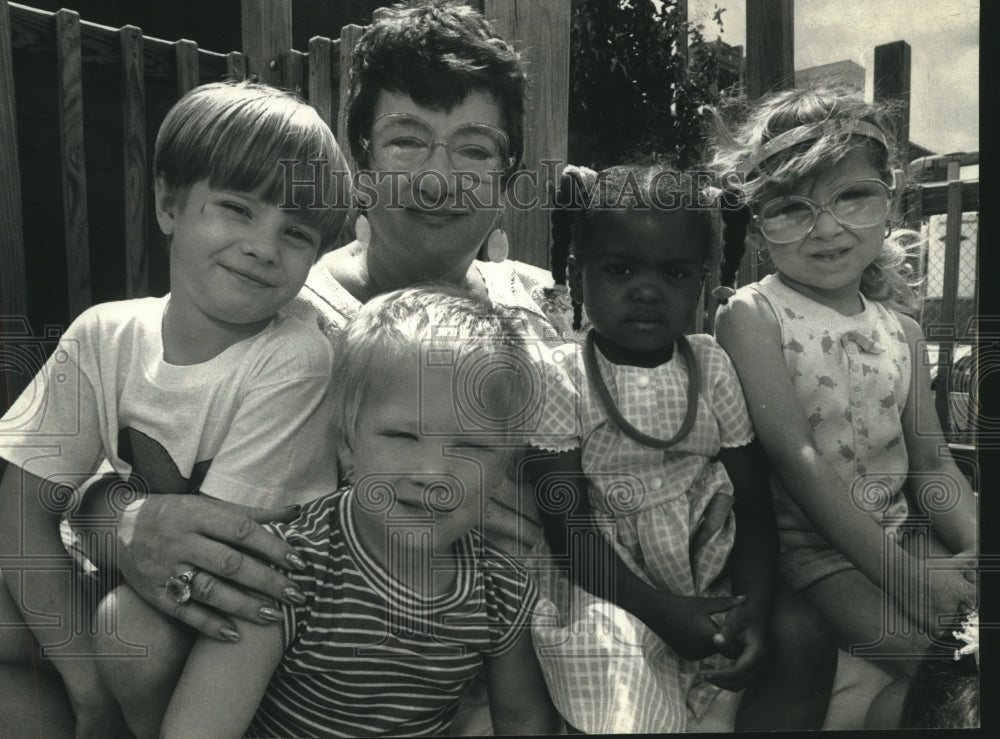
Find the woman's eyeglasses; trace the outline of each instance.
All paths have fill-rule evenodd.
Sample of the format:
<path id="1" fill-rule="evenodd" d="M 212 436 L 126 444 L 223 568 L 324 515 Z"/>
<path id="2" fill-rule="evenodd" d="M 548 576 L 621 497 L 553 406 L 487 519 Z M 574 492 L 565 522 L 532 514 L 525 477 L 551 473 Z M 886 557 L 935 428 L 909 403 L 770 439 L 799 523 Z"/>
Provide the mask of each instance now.
<path id="1" fill-rule="evenodd" d="M 439 144 L 445 147 L 454 170 L 472 172 L 482 175 L 507 169 L 512 163 L 508 156 L 509 141 L 505 132 L 488 124 L 474 123 L 462 124 L 440 137 L 424 119 L 410 114 L 384 114 L 373 122 L 371 138 L 362 142 L 378 167 L 389 170 L 412 170 L 421 166 L 429 159 L 434 148 Z"/>
<path id="2" fill-rule="evenodd" d="M 777 244 L 793 243 L 806 237 L 813 230 L 821 212 L 828 212 L 843 226 L 849 228 L 863 228 L 877 225 L 887 217 L 891 206 L 891 189 L 881 180 L 870 179 L 847 183 L 838 188 L 826 202 L 821 204 L 802 196 L 784 196 L 767 201 L 753 218 L 763 234 L 770 241 Z"/>

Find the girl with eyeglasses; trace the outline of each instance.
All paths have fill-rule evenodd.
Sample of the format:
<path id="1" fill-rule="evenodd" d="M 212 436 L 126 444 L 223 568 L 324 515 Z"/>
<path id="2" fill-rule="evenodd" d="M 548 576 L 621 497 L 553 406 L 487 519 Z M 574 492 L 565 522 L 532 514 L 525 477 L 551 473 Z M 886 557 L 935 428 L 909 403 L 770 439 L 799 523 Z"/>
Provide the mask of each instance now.
<path id="1" fill-rule="evenodd" d="M 896 725 L 909 677 L 947 619 L 975 607 L 976 499 L 947 451 L 932 397 L 920 325 L 904 312 L 916 302 L 906 278 L 905 234 L 894 234 L 889 223 L 892 201 L 900 186 L 893 145 L 878 107 L 833 90 L 793 90 L 765 98 L 733 132 L 720 121 L 714 165 L 739 175 L 739 205 L 725 211 L 723 285 L 731 285 L 746 241 L 769 255 L 777 272 L 736 291 L 722 287 L 715 336 L 731 357 L 742 383 L 752 423 L 772 463 L 771 486 L 779 527 L 781 575 L 826 616 L 842 648 L 871 660 L 896 677 L 875 699 L 867 715 L 872 728 Z"/>

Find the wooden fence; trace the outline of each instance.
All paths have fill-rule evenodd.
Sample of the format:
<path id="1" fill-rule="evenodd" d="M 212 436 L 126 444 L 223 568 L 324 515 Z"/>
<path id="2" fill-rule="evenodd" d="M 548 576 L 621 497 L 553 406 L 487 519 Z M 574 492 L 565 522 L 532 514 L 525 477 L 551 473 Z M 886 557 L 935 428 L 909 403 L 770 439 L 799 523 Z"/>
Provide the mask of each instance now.
<path id="1" fill-rule="evenodd" d="M 111 28 L 81 20 L 75 11 L 48 12 L 0 0 L 0 368 L 6 384 L 0 390 L 0 409 L 7 407 L 39 367 L 16 347 L 44 335 L 53 336 L 92 303 L 167 292 L 167 256 L 154 220 L 150 168 L 155 132 L 171 104 L 193 86 L 225 78 L 252 78 L 298 91 L 331 126 L 349 157 L 342 111 L 351 51 L 365 28 L 355 25 L 344 26 L 339 39 L 313 37 L 306 53 L 291 49 L 291 0 L 241 0 L 242 51 L 222 53 L 202 49 L 190 40 L 169 41 L 145 36 L 138 27 Z M 482 0 L 477 4 L 505 38 L 512 39 L 529 63 L 533 86 L 527 115 L 525 163 L 538 177 L 521 179 L 518 191 L 522 202 L 534 196 L 544 200 L 548 173 L 541 163 L 545 160 L 565 161 L 567 140 L 570 0 L 518 3 L 507 0 Z M 547 264 L 548 214 L 541 209 L 507 209 L 503 222 L 511 237 L 512 257 L 540 265 Z"/>

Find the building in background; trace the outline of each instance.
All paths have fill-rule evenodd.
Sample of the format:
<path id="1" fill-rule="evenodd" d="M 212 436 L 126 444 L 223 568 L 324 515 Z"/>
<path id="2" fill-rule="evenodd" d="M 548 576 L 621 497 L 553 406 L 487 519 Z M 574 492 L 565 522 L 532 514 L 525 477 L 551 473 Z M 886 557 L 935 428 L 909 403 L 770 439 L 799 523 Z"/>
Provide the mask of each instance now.
<path id="1" fill-rule="evenodd" d="M 822 85 L 845 87 L 855 92 L 858 97 L 863 97 L 865 92 L 865 68 L 850 60 L 844 60 L 794 71 L 795 86 L 799 88 Z"/>

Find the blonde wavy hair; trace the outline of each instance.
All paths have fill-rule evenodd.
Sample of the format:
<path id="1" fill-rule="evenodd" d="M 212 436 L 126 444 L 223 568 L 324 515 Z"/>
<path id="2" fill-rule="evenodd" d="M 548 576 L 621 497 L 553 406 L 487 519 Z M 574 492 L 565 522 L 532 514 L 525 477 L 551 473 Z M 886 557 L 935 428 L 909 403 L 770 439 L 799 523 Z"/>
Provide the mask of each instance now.
<path id="1" fill-rule="evenodd" d="M 815 87 L 778 92 L 763 98 L 742 112 L 742 122 L 731 127 L 718 111 L 712 111 L 715 127 L 711 148 L 711 165 L 738 189 L 738 194 L 750 211 L 769 199 L 790 193 L 795 184 L 820 169 L 834 166 L 848 155 L 861 149 L 868 152 L 880 178 L 890 186 L 894 185 L 893 173 L 899 169 L 899 158 L 890 121 L 891 106 L 864 102 L 845 88 Z M 920 300 L 914 289 L 916 285 L 907 258 L 917 251 L 921 236 L 913 230 L 894 228 L 884 241 L 882 250 L 862 275 L 860 290 L 866 298 L 886 303 L 891 308 L 909 313 L 917 312 Z M 873 125 L 884 134 L 885 144 L 873 138 L 852 132 L 850 126 L 829 126 L 817 138 L 810 138 L 761 158 L 764 147 L 778 136 L 799 127 L 829 122 L 841 123 L 862 122 Z M 726 219 L 740 224 L 741 233 L 727 235 L 727 262 L 732 244 L 745 239 L 749 218 L 747 214 L 742 218 Z M 751 162 L 757 162 L 749 171 L 744 171 Z"/>

